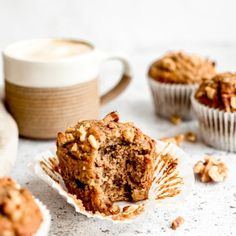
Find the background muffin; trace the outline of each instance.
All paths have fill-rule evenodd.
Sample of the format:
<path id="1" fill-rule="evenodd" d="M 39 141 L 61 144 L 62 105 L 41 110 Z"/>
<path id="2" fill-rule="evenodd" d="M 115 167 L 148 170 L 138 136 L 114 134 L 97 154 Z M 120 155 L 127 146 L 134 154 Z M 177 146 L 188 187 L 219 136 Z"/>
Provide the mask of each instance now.
<path id="1" fill-rule="evenodd" d="M 215 63 L 205 58 L 195 55 L 188 55 L 182 52 L 173 52 L 167 54 L 163 57 L 155 62 L 151 65 L 148 72 L 149 80 L 155 106 L 156 113 L 164 117 L 169 118 L 174 115 L 177 115 L 186 120 L 193 118 L 191 111 L 191 104 L 190 99 L 192 92 L 194 92 L 203 79 L 208 79 L 212 78 L 215 74 Z"/>
<path id="2" fill-rule="evenodd" d="M 43 216 L 41 211 L 35 200 L 32 195 L 28 190 L 24 188 L 20 188 L 14 181 L 9 178 L 1 178 L 0 181 L 0 235 L 6 235 L 27 236 L 36 235 L 43 221 Z"/>
<path id="3" fill-rule="evenodd" d="M 196 92 L 192 99 L 193 108 L 199 121 L 202 136 L 205 143 L 210 145 L 216 148 L 228 151 L 236 151 L 236 73 L 222 73 L 215 76 L 210 80 L 204 80 Z"/>
<path id="4" fill-rule="evenodd" d="M 234 73 L 223 73 L 217 75 L 211 80 L 204 80 L 201 84 L 195 95 L 195 98 L 201 103 L 207 106 L 218 109 L 223 110 L 227 112 L 235 112 L 236 110 L 236 74 Z"/>

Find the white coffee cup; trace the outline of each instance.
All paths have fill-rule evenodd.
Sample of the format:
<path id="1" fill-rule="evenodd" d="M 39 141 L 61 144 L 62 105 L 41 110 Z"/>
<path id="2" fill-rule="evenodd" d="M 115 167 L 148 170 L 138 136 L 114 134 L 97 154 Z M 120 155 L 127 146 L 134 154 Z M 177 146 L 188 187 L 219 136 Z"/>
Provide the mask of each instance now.
<path id="1" fill-rule="evenodd" d="M 62 131 L 67 127 L 73 125 L 80 119 L 94 119 L 98 117 L 100 106 L 110 101 L 121 93 L 127 86 L 131 79 L 130 65 L 124 57 L 116 54 L 106 53 L 97 49 L 90 43 L 86 41 L 65 39 L 33 39 L 14 43 L 6 48 L 3 53 L 4 72 L 5 82 L 5 100 L 8 109 L 15 119 L 19 127 L 20 134 L 25 137 L 38 138 L 52 138 L 56 136 L 58 131 Z M 98 81 L 99 73 L 101 64 L 107 60 L 119 60 L 123 65 L 123 71 L 121 79 L 117 85 L 104 95 L 99 96 Z"/>

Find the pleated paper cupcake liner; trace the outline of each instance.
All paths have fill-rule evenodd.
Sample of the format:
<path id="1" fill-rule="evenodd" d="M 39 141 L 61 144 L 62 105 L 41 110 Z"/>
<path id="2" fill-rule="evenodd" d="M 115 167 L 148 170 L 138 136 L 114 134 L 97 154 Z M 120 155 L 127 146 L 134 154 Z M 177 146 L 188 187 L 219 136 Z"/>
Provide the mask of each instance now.
<path id="1" fill-rule="evenodd" d="M 58 167 L 58 158 L 49 151 L 42 153 L 37 156 L 33 165 L 35 174 L 41 179 L 58 192 L 61 196 L 65 198 L 68 203 L 74 207 L 76 212 L 86 215 L 88 217 L 93 217 L 101 219 L 108 220 L 115 222 L 127 222 L 137 217 L 145 212 L 152 212 L 154 207 L 158 207 L 158 203 L 166 204 L 171 203 L 177 204 L 186 199 L 186 197 L 191 191 L 194 179 L 191 165 L 189 164 L 188 159 L 189 159 L 183 151 L 175 145 L 157 141 L 158 158 L 155 163 L 155 172 L 152 184 L 149 192 L 149 196 L 147 200 L 140 201 L 135 203 L 131 202 L 118 202 L 113 203 L 118 206 L 120 210 L 118 214 L 105 215 L 99 212 L 94 213 L 86 210 L 81 199 L 76 198 L 76 196 L 69 193 L 68 192 L 65 186 Z"/>
<path id="2" fill-rule="evenodd" d="M 184 120 L 190 120 L 194 118 L 194 115 L 191 108 L 191 96 L 198 86 L 198 85 L 171 84 L 159 82 L 150 78 L 148 78 L 149 84 L 151 91 L 154 103 L 156 113 L 161 116 L 165 118 L 170 119 L 173 115 L 177 115 L 178 116 Z"/>
<path id="3" fill-rule="evenodd" d="M 221 150 L 233 152 L 236 152 L 236 112 L 227 112 L 217 109 L 208 107 L 204 105 L 199 103 L 195 98 L 193 93 L 191 98 L 193 109 L 199 122 L 200 130 L 201 135 L 204 142 L 208 145 Z"/>
<path id="4" fill-rule="evenodd" d="M 50 228 L 51 221 L 51 217 L 49 211 L 46 207 L 40 200 L 36 199 L 35 200 L 35 201 L 39 208 L 41 212 L 43 217 L 43 221 L 40 226 L 36 233 L 35 232 L 34 236 L 47 236 Z"/>

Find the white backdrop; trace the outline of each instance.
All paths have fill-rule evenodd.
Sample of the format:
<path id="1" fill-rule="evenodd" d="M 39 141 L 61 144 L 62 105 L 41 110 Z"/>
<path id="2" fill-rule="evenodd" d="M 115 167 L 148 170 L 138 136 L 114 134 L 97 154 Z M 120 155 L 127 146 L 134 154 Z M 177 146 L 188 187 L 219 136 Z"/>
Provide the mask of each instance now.
<path id="1" fill-rule="evenodd" d="M 89 39 L 104 47 L 111 45 L 112 47 L 133 48 L 140 46 L 156 44 L 160 42 L 184 41 L 199 42 L 223 42 L 221 41 L 234 42 L 236 39 L 236 33 L 235 26 L 236 20 L 235 13 L 236 5 L 234 0 L 229 0 L 225 1 L 219 0 L 131 0 L 36 0 L 0 0 L 0 41 L 2 45 L 16 40 L 35 37 L 60 36 L 69 36 Z"/>
<path id="2" fill-rule="evenodd" d="M 230 61 L 226 62 L 221 48 L 228 49 L 227 54 L 235 54 L 235 49 L 230 50 L 236 45 L 236 29 L 235 31 L 236 18 L 235 14 L 236 4 L 235 0 L 162 0 L 49 0 L 0 0 L 0 49 L 12 42 L 18 40 L 39 37 L 71 37 L 87 39 L 93 42 L 100 47 L 106 49 L 121 50 L 135 57 L 144 53 L 149 53 L 150 57 L 147 61 L 163 53 L 164 51 L 176 48 L 199 52 L 208 56 L 210 47 L 211 55 L 220 61 L 224 61 L 224 67 L 231 70 L 236 67 L 236 63 Z"/>

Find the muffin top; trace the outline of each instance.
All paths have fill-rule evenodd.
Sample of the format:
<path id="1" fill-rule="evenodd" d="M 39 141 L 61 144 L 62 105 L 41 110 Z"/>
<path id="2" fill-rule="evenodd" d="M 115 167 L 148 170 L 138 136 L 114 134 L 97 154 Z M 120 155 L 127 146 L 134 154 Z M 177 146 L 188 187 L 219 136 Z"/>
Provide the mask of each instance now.
<path id="1" fill-rule="evenodd" d="M 213 108 L 217 108 L 221 110 L 223 110 L 227 112 L 235 112 L 236 110 L 236 73 L 232 73 L 226 72 L 228 73 L 223 73 L 215 75 L 212 79 L 203 81 L 198 89 L 195 94 L 195 98 L 201 103 L 205 105 Z"/>
<path id="2" fill-rule="evenodd" d="M 191 84 L 200 83 L 204 78 L 208 79 L 214 76 L 216 72 L 215 71 L 215 63 L 205 58 L 195 55 L 188 55 L 182 52 L 173 52 L 165 54 L 165 56 L 158 60 L 153 63 L 150 67 L 148 73 L 149 77 L 160 82 L 166 83 L 179 84 Z"/>
<path id="3" fill-rule="evenodd" d="M 27 236 L 33 235 L 38 229 L 42 221 L 42 215 L 31 194 L 28 190 L 24 188 L 20 188 L 14 181 L 9 178 L 0 178 L 0 231 L 1 235 Z"/>

